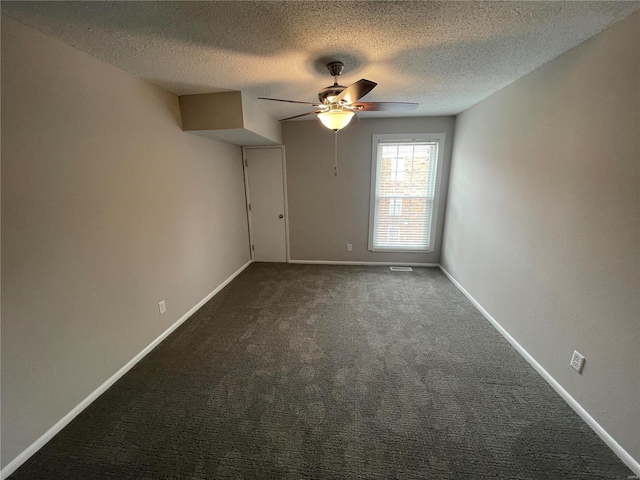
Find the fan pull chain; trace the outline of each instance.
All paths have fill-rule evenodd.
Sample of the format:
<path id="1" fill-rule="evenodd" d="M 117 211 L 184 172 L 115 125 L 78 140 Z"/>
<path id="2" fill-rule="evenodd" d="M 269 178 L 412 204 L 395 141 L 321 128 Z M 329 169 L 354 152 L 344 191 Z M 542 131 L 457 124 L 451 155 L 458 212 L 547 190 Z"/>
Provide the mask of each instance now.
<path id="1" fill-rule="evenodd" d="M 334 132 L 334 176 L 338 177 L 337 176 L 338 170 L 338 132 L 336 129 Z"/>

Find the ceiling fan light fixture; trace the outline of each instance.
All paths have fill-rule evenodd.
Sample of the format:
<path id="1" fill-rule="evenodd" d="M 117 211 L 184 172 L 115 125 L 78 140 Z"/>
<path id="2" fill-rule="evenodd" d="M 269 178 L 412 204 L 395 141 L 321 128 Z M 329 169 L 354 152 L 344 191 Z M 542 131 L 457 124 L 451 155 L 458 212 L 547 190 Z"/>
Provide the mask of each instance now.
<path id="1" fill-rule="evenodd" d="M 351 120 L 355 113 L 347 110 L 330 110 L 328 111 L 317 114 L 318 117 L 324 126 L 332 130 L 337 131 L 345 127 L 349 124 Z"/>

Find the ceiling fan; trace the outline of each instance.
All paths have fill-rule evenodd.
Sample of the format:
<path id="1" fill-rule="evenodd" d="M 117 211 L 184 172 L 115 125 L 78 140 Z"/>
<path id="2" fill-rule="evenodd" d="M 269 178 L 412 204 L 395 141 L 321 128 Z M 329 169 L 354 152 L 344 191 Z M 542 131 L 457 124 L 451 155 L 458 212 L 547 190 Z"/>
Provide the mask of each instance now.
<path id="1" fill-rule="evenodd" d="M 320 90 L 318 96 L 320 103 L 260 97 L 258 99 L 290 103 L 312 105 L 316 110 L 302 114 L 282 119 L 281 122 L 309 115 L 316 115 L 327 128 L 337 131 L 347 126 L 357 111 L 407 111 L 415 109 L 418 105 L 417 103 L 399 102 L 358 102 L 378 84 L 369 80 L 362 79 L 346 87 L 338 84 L 337 77 L 342 74 L 345 65 L 339 61 L 327 63 L 327 67 L 334 80 L 334 84 Z"/>

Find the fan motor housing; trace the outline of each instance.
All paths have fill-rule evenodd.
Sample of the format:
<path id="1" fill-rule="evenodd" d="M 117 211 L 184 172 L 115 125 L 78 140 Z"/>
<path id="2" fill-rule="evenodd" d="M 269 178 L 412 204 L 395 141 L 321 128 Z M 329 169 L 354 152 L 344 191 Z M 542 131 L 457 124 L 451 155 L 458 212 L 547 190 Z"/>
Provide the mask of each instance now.
<path id="1" fill-rule="evenodd" d="M 341 93 L 346 87 L 336 84 L 324 88 L 319 92 L 318 97 L 323 104 L 327 104 L 331 103 L 331 98 L 335 97 Z"/>
<path id="2" fill-rule="evenodd" d="M 328 104 L 332 103 L 333 98 L 340 94 L 346 87 L 338 84 L 335 77 L 336 77 L 342 74 L 344 68 L 344 64 L 339 61 L 333 61 L 326 65 L 330 73 L 334 78 L 334 84 L 323 89 L 319 92 L 318 97 L 320 101 L 324 104 Z"/>

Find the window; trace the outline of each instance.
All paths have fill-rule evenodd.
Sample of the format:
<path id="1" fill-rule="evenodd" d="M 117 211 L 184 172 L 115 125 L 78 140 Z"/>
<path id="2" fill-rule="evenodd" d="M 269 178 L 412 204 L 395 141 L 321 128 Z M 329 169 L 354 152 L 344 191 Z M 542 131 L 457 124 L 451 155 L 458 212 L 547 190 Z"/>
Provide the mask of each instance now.
<path id="1" fill-rule="evenodd" d="M 387 241 L 390 243 L 398 243 L 400 240 L 400 228 L 398 227 L 388 227 L 387 237 Z"/>
<path id="2" fill-rule="evenodd" d="M 398 216 L 402 214 L 402 202 L 403 202 L 402 198 L 390 198 L 389 201 L 389 215 L 392 216 Z"/>
<path id="3" fill-rule="evenodd" d="M 373 147 L 369 249 L 375 251 L 405 251 L 428 252 L 433 250 L 437 207 L 437 194 L 439 190 L 439 165 L 442 161 L 445 134 L 411 134 L 407 135 L 373 135 Z"/>
<path id="4" fill-rule="evenodd" d="M 391 181 L 404 181 L 405 159 L 401 157 L 397 157 L 392 159 L 391 160 Z"/>

